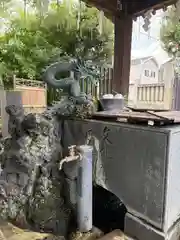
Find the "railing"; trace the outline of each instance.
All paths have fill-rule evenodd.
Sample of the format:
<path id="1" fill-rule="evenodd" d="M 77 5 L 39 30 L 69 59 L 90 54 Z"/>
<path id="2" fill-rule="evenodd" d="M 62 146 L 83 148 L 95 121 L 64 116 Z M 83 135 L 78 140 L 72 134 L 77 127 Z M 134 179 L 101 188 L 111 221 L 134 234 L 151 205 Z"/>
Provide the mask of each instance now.
<path id="1" fill-rule="evenodd" d="M 43 88 L 43 90 L 46 86 L 44 82 L 40 81 L 32 80 L 28 79 L 18 78 L 14 77 L 14 84 L 13 82 L 14 88 L 21 87 L 28 87 Z"/>
<path id="2" fill-rule="evenodd" d="M 164 109 L 166 108 L 165 101 L 165 85 L 163 83 L 159 83 L 155 84 L 137 85 L 137 107 L 144 108 L 160 109 Z"/>
<path id="3" fill-rule="evenodd" d="M 137 99 L 138 101 L 151 102 L 163 102 L 164 100 L 164 84 L 160 83 L 156 84 L 150 84 L 142 85 L 138 85 L 137 92 Z"/>
<path id="4" fill-rule="evenodd" d="M 168 88 L 165 83 L 159 83 L 155 84 L 130 84 L 129 91 L 129 105 L 137 108 L 150 109 L 171 109 L 172 104 L 172 100 L 171 96 L 172 92 L 172 88 Z"/>

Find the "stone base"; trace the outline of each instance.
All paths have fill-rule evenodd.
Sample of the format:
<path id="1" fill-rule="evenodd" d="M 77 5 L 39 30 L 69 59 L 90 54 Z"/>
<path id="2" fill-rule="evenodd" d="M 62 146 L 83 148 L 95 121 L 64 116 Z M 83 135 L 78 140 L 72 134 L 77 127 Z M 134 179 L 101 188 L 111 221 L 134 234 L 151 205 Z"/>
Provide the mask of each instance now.
<path id="1" fill-rule="evenodd" d="M 125 233 L 135 239 L 140 240 L 164 240 L 179 240 L 180 238 L 180 221 L 174 225 L 170 232 L 162 232 L 154 228 L 138 218 L 134 216 L 129 213 L 127 213 L 125 217 L 125 230 L 124 228 Z"/>

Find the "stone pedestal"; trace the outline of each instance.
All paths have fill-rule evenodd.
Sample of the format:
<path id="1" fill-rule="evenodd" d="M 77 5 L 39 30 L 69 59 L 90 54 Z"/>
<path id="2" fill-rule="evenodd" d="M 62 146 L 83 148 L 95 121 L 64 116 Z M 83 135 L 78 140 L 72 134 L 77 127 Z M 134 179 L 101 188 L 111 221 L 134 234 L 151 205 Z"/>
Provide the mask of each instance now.
<path id="1" fill-rule="evenodd" d="M 105 188 L 116 195 L 125 205 L 128 212 L 125 218 L 125 232 L 132 237 L 139 240 L 149 239 L 160 240 L 179 240 L 180 233 L 179 229 L 180 201 L 180 126 L 164 127 L 154 127 L 133 125 L 92 120 L 82 121 L 69 121 L 64 122 L 63 146 L 67 147 L 74 144 L 81 145 L 86 143 L 87 141 L 94 146 L 94 155 L 93 159 L 94 171 L 94 179 L 97 184 Z"/>

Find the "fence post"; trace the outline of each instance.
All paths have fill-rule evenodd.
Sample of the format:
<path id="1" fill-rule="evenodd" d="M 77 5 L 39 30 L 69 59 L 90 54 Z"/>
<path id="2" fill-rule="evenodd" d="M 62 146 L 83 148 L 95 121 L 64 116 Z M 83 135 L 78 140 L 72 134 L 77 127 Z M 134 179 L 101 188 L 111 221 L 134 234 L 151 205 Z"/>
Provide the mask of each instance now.
<path id="1" fill-rule="evenodd" d="M 134 86 L 134 92 L 133 90 L 134 95 L 133 100 L 133 107 L 137 107 L 139 96 L 138 97 L 139 94 L 138 89 L 139 83 L 139 79 L 135 79 Z"/>
<path id="2" fill-rule="evenodd" d="M 13 90 L 17 89 L 16 88 L 16 75 L 13 75 Z"/>
<path id="3" fill-rule="evenodd" d="M 173 109 L 172 108 L 172 102 L 173 90 L 172 79 L 171 77 L 169 81 L 164 83 L 164 109 L 169 110 Z"/>

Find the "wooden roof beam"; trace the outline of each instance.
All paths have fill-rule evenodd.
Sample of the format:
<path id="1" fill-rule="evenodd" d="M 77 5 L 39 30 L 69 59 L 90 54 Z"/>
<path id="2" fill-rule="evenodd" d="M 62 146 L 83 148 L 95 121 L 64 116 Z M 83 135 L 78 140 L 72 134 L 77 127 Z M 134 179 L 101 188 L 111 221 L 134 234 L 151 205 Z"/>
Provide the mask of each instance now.
<path id="1" fill-rule="evenodd" d="M 112 12 L 112 14 L 115 10 L 115 9 L 113 5 L 107 3 L 107 1 L 101 1 L 93 0 L 87 1 L 89 0 L 84 0 L 85 3 L 92 5 L 92 7 L 95 7 L 99 9 L 100 7 L 100 10 L 105 10 L 103 11 Z"/>
<path id="2" fill-rule="evenodd" d="M 158 1 L 161 2 L 157 4 L 152 6 L 147 7 L 147 6 L 145 7 L 144 3 L 142 3 L 140 2 L 139 8 L 135 10 L 137 11 L 134 13 L 133 14 L 133 15 L 138 17 L 139 16 L 143 15 L 144 12 L 148 12 L 147 11 L 152 9 L 153 7 L 153 10 L 158 10 L 162 8 L 163 6 L 163 5 L 167 7 L 170 5 L 174 4 L 178 1 L 176 0 L 170 0 L 166 1 L 163 1 L 163 4 L 162 1 Z M 133 10 L 130 10 L 132 11 L 128 14 L 132 14 Z"/>
<path id="3" fill-rule="evenodd" d="M 168 6 L 177 2 L 177 0 L 167 0 L 161 1 L 163 0 L 158 0 L 158 3 L 154 5 L 149 2 L 147 5 L 147 1 L 139 1 L 127 0 L 123 0 L 124 4 L 124 9 L 121 11 L 117 9 L 117 4 L 116 0 L 82 0 L 88 4 L 90 4 L 98 9 L 110 14 L 112 18 L 116 16 L 122 19 L 123 18 L 127 16 L 131 16 L 133 15 L 137 17 L 141 15 L 143 15 L 143 13 L 153 8 L 155 10 L 157 10 L 163 7 L 163 5 L 166 6 Z"/>

